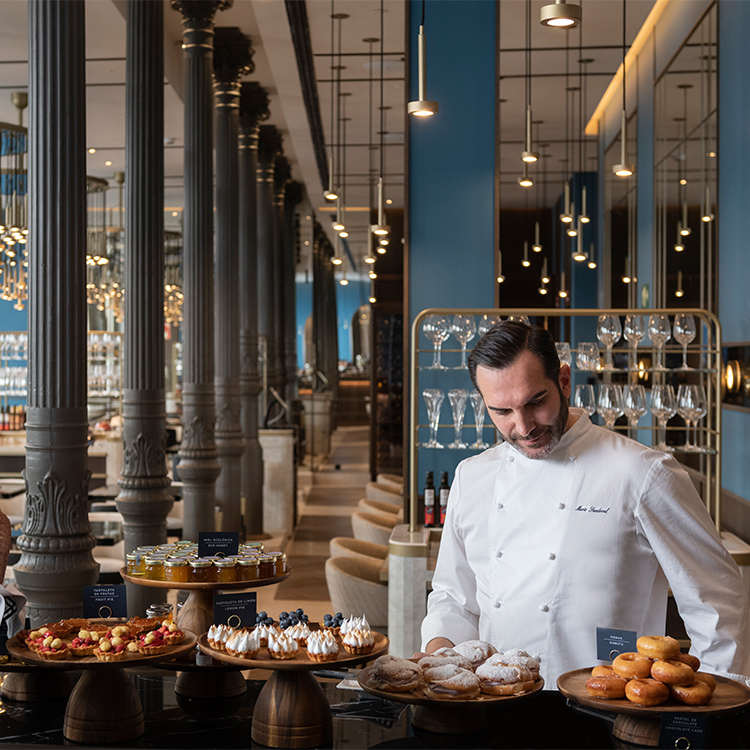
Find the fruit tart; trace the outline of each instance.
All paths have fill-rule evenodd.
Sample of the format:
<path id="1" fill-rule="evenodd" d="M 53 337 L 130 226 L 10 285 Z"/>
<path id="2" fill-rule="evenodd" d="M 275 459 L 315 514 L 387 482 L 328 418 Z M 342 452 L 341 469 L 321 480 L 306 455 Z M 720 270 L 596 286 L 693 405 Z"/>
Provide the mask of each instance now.
<path id="1" fill-rule="evenodd" d="M 135 636 L 128 625 L 115 625 L 105 635 L 106 638 L 120 638 L 122 641 L 127 642 L 134 639 Z"/>
<path id="2" fill-rule="evenodd" d="M 137 617 L 132 617 L 126 624 L 132 633 L 136 635 L 140 635 L 159 628 L 162 624 L 162 621 L 156 617 L 145 618 Z"/>
<path id="3" fill-rule="evenodd" d="M 168 648 L 168 643 L 164 640 L 163 635 L 159 630 L 155 630 L 139 635 L 136 642 L 138 651 L 145 655 L 151 655 L 160 654 L 166 652 Z"/>
<path id="4" fill-rule="evenodd" d="M 94 650 L 94 655 L 98 660 L 108 662 L 124 660 L 127 652 L 127 645 L 121 638 L 117 637 L 111 638 L 104 637 L 100 639 L 98 646 Z M 115 639 L 119 640 L 119 643 L 114 643 Z"/>
<path id="5" fill-rule="evenodd" d="M 66 643 L 60 638 L 51 634 L 44 638 L 41 644 L 36 650 L 37 655 L 46 660 L 60 660 L 65 658 L 69 655 L 69 650 Z"/>
<path id="6" fill-rule="evenodd" d="M 185 634 L 174 622 L 164 621 L 163 623 L 155 632 L 161 636 L 161 637 L 167 645 L 175 645 L 181 643 L 185 638 Z"/>
<path id="7" fill-rule="evenodd" d="M 70 642 L 69 647 L 71 653 L 75 656 L 83 657 L 93 655 L 94 651 L 97 646 L 100 639 L 97 632 L 92 633 L 85 629 L 81 629 L 76 637 Z"/>
<path id="8" fill-rule="evenodd" d="M 52 633 L 41 629 L 35 630 L 28 631 L 28 633 L 24 640 L 24 642 L 28 649 L 32 651 L 36 651 L 44 639 L 48 635 L 53 635 Z"/>

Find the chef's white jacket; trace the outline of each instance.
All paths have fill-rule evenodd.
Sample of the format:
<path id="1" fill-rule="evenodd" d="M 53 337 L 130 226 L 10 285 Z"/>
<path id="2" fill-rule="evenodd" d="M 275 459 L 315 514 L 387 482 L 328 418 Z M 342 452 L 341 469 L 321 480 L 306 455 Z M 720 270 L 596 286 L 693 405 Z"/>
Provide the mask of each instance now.
<path id="1" fill-rule="evenodd" d="M 455 643 L 480 638 L 502 650 L 519 647 L 539 657 L 547 689 L 555 689 L 557 676 L 567 671 L 597 664 L 596 627 L 636 631 L 638 635 L 664 635 L 668 587 L 672 592 L 692 643 L 691 652 L 702 660 L 702 669 L 744 680 L 750 673 L 750 609 L 737 566 L 723 546 L 708 513 L 686 472 L 673 457 L 592 424 L 582 412 L 548 458 L 532 460 L 506 442 L 459 463 L 452 486 L 427 615 L 422 624 L 423 649 L 432 638 L 443 636 Z"/>

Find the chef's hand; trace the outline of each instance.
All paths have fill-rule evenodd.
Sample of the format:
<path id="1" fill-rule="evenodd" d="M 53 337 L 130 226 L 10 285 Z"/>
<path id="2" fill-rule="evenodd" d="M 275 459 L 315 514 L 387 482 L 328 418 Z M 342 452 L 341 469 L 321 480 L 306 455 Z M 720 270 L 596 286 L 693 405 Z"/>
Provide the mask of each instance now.
<path id="1" fill-rule="evenodd" d="M 427 645 L 425 652 L 415 652 L 412 658 L 422 658 L 431 654 L 443 647 L 451 648 L 455 645 L 451 641 L 445 638 L 439 637 L 431 640 Z"/>

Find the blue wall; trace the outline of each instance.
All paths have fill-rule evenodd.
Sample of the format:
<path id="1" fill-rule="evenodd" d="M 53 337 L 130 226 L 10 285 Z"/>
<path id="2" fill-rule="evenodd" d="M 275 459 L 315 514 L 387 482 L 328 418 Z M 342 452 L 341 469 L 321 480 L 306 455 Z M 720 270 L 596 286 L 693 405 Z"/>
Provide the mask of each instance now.
<path id="1" fill-rule="evenodd" d="M 14 303 L 10 301 L 0 300 L 0 331 L 26 331 L 28 323 L 28 308 L 19 311 L 14 308 Z"/>

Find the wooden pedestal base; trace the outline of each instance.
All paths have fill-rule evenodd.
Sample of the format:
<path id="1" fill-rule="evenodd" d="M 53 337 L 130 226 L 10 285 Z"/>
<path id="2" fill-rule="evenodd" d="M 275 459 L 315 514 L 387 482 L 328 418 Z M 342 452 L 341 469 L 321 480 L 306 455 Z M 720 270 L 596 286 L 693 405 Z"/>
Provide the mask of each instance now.
<path id="1" fill-rule="evenodd" d="M 191 631 L 199 635 L 208 631 L 213 622 L 213 600 L 214 590 L 200 589 L 192 589 L 182 607 L 176 620 L 177 625 L 182 629 Z"/>
<path id="2" fill-rule="evenodd" d="M 191 671 L 179 672 L 176 680 L 175 693 L 186 697 L 212 699 L 232 697 L 244 695 L 247 691 L 246 681 L 239 670 L 235 671 L 224 670 L 212 672 L 207 670 L 203 672 Z"/>
<path id="3" fill-rule="evenodd" d="M 266 683 L 258 697 L 254 709 L 251 735 L 254 742 L 268 746 L 279 748 L 308 748 L 327 744 L 332 741 L 332 719 L 331 710 L 322 688 L 309 670 L 293 671 L 276 671 Z"/>
<path id="4" fill-rule="evenodd" d="M 612 734 L 615 739 L 633 745 L 652 747 L 658 747 L 661 722 L 660 718 L 653 718 L 631 715 L 618 714 L 615 719 Z"/>
<path id="5" fill-rule="evenodd" d="M 73 689 L 73 682 L 68 672 L 46 671 L 35 669 L 34 671 L 24 672 L 13 672 L 6 675 L 0 688 L 0 696 L 4 699 L 19 701 L 45 701 L 68 697 Z"/>
<path id="6" fill-rule="evenodd" d="M 481 731 L 489 727 L 486 714 L 482 707 L 470 706 L 451 705 L 449 700 L 442 703 L 429 705 L 415 705 L 413 711 L 412 726 L 427 731 L 446 734 L 464 734 L 468 731 L 473 732 Z"/>
<path id="7" fill-rule="evenodd" d="M 142 735 L 145 730 L 143 711 L 139 695 L 129 677 L 123 669 L 93 669 L 85 672 L 71 694 L 66 711 L 63 728 L 63 734 L 66 739 L 92 745 L 126 742 Z"/>

